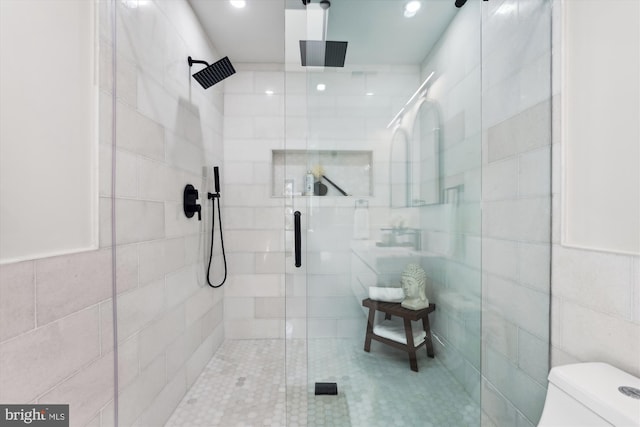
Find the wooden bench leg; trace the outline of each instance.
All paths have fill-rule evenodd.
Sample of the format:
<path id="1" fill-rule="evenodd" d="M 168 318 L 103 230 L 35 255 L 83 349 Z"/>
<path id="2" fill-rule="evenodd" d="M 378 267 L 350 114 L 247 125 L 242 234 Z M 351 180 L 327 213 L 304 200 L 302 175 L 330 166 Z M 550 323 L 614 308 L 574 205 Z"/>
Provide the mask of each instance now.
<path id="1" fill-rule="evenodd" d="M 425 340 L 426 342 L 426 349 L 428 357 L 433 358 L 434 358 L 434 350 L 432 341 L 432 337 L 430 329 L 430 324 L 428 319 L 428 315 L 426 315 L 422 320 L 423 324 L 423 328 L 426 334 Z"/>
<path id="2" fill-rule="evenodd" d="M 416 353 L 413 337 L 412 329 L 411 320 L 404 318 L 404 325 L 407 344 L 407 351 L 409 355 L 410 366 L 412 371 L 418 372 Z"/>
<path id="3" fill-rule="evenodd" d="M 375 318 L 375 311 L 377 311 L 372 308 L 369 308 L 369 312 L 368 317 L 366 332 L 364 348 L 364 351 L 369 352 L 370 352 L 371 340 L 372 340 L 373 332 L 373 326 Z"/>

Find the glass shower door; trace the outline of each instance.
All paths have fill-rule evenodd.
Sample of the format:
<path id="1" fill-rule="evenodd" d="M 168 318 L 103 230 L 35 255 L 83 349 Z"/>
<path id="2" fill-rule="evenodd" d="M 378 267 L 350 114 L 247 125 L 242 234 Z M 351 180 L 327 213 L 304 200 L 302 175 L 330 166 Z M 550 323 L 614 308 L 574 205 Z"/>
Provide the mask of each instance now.
<path id="1" fill-rule="evenodd" d="M 393 425 L 480 425 L 480 169 L 481 165 L 480 84 L 480 4 L 469 4 L 458 11 L 450 1 L 423 1 L 424 14 L 406 19 L 402 4 L 391 0 L 363 2 L 345 1 L 333 3 L 329 11 L 327 40 L 348 41 L 345 67 L 295 67 L 286 71 L 287 132 L 282 156 L 287 238 L 286 311 L 288 425 L 382 426 Z M 372 288 L 391 288 L 378 291 L 392 296 L 400 291 L 402 279 L 425 282 L 425 295 L 433 310 L 427 317 L 434 358 L 428 356 L 423 310 L 406 310 L 394 298 L 386 305 L 368 300 Z M 410 338 L 419 346 L 412 362 L 410 352 L 398 348 L 407 342 L 405 317 L 412 321 Z M 300 212 L 300 267 L 295 267 L 295 212 Z M 393 150 L 394 136 L 400 132 L 407 137 L 405 150 Z M 367 332 L 383 338 L 364 344 Z M 303 185 L 310 172 L 313 181 L 312 192 Z M 413 53 L 398 51 L 411 39 Z M 403 161 L 394 160 L 391 153 L 403 153 Z M 394 165 L 403 165 L 408 169 L 394 172 Z M 371 317 L 367 305 L 378 308 Z M 390 197 L 397 190 L 404 197 Z M 449 55 L 454 47 L 460 55 Z"/>

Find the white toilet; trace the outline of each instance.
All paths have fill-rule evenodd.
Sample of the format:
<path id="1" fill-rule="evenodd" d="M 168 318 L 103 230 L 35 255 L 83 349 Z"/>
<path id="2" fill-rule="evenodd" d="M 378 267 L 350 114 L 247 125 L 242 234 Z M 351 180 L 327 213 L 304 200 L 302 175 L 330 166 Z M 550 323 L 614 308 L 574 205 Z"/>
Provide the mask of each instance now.
<path id="1" fill-rule="evenodd" d="M 548 376 L 549 382 L 544 408 L 538 427 L 574 427 L 609 426 L 623 427 L 632 426 L 640 426 L 640 379 L 604 363 L 581 363 L 569 365 L 554 367 Z M 624 387 L 625 393 L 619 390 Z"/>

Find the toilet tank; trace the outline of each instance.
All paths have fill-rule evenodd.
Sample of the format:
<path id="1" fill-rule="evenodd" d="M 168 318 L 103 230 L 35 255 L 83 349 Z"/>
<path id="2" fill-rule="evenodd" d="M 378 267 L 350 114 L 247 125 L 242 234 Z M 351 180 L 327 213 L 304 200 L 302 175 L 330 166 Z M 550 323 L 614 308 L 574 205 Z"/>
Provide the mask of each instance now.
<path id="1" fill-rule="evenodd" d="M 614 426 L 619 427 L 640 426 L 640 394 L 636 398 L 625 395 L 619 390 L 622 386 L 640 390 L 640 379 L 604 363 L 582 363 L 555 367 L 549 374 L 549 386 L 542 416 L 538 427 L 565 426 Z"/>

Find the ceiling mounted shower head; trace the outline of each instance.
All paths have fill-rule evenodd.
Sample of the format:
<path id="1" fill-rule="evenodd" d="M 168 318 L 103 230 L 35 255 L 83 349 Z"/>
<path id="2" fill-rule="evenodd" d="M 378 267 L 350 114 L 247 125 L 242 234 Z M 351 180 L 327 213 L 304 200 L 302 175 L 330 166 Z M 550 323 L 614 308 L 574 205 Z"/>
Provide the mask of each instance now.
<path id="1" fill-rule="evenodd" d="M 331 4 L 330 0 L 322 0 L 318 3 L 323 12 L 323 31 L 322 40 L 300 40 L 301 66 L 337 67 L 344 67 L 348 42 L 344 41 L 326 41 L 327 14 Z"/>
<path id="2" fill-rule="evenodd" d="M 205 68 L 192 75 L 196 81 L 198 81 L 205 90 L 232 75 L 236 72 L 228 57 L 225 57 L 213 64 L 209 65 L 206 61 L 194 60 L 189 55 L 188 59 L 188 63 L 190 67 L 195 63 L 207 65 Z"/>
<path id="3" fill-rule="evenodd" d="M 339 67 L 344 67 L 346 53 L 348 42 L 344 41 L 305 40 L 300 40 L 301 62 L 302 66 L 316 66 Z"/>

